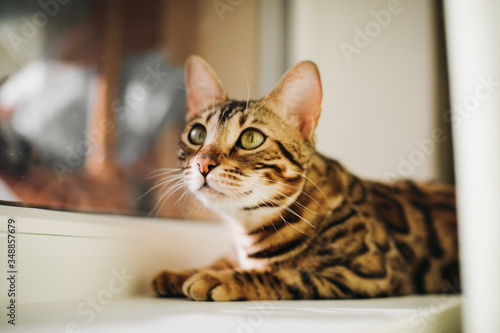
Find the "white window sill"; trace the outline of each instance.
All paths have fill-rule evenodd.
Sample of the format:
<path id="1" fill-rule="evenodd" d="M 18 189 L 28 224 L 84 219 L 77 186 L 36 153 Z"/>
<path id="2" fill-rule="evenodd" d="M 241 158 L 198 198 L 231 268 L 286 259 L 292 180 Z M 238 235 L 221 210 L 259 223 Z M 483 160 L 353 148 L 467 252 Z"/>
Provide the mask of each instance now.
<path id="1" fill-rule="evenodd" d="M 82 214 L 0 206 L 0 267 L 3 275 L 7 274 L 7 220 L 12 217 L 16 222 L 16 326 L 9 325 L 5 313 L 0 320 L 0 331 L 33 332 L 277 332 L 441 332 L 460 332 L 460 296 L 434 295 L 362 300 L 233 302 L 194 302 L 183 299 L 161 299 L 153 297 L 149 287 L 152 277 L 163 268 L 180 269 L 205 265 L 230 250 L 229 242 L 222 226 L 210 223 L 201 223 L 90 214 Z M 0 285 L 0 303 L 4 314 L 10 299 L 7 295 L 8 281 L 2 277 Z"/>
<path id="2" fill-rule="evenodd" d="M 98 311 L 87 305 L 86 301 L 77 301 L 22 304 L 18 310 L 22 324 L 6 330 L 2 327 L 2 332 L 158 332 L 280 332 L 348 332 L 385 333 L 396 332 L 419 333 L 426 332 L 455 333 L 461 331 L 460 316 L 460 297 L 444 297 L 433 296 L 412 296 L 396 298 L 357 300 L 296 301 L 236 302 L 195 302 L 182 299 L 163 299 L 148 297 L 114 300 L 103 306 Z M 82 303 L 85 315 L 79 315 L 76 309 L 82 309 Z"/>

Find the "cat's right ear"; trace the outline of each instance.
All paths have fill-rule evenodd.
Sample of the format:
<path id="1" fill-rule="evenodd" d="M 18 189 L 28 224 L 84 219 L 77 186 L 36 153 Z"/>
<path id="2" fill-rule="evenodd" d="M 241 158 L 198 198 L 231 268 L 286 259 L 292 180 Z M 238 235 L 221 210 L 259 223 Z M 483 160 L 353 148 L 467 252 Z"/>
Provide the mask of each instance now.
<path id="1" fill-rule="evenodd" d="M 296 65 L 285 74 L 275 89 L 263 99 L 264 103 L 269 102 L 285 117 L 289 119 L 295 119 L 304 139 L 312 139 L 321 112 L 322 90 L 320 75 L 317 67 L 312 61 L 303 61 Z"/>
<path id="2" fill-rule="evenodd" d="M 227 96 L 219 80 L 211 67 L 199 56 L 190 56 L 187 60 L 185 66 L 186 76 L 187 98 L 188 111 L 185 119 L 189 122 L 201 112 L 216 103 L 227 99 Z"/>

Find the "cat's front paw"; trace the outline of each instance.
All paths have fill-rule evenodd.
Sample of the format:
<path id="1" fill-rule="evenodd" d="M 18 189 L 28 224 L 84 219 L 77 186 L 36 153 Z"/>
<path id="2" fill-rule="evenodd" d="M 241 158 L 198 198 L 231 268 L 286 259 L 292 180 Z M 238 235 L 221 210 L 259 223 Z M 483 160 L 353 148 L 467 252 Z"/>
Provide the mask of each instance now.
<path id="1" fill-rule="evenodd" d="M 157 295 L 161 297 L 183 297 L 185 296 L 182 290 L 183 283 L 194 273 L 189 274 L 188 272 L 175 272 L 167 270 L 164 270 L 155 277 L 152 282 L 152 286 Z"/>
<path id="2" fill-rule="evenodd" d="M 245 299 L 240 286 L 223 271 L 202 271 L 202 272 L 195 274 L 186 281 L 183 286 L 183 291 L 185 295 L 194 300 L 201 301 L 229 301 Z"/>

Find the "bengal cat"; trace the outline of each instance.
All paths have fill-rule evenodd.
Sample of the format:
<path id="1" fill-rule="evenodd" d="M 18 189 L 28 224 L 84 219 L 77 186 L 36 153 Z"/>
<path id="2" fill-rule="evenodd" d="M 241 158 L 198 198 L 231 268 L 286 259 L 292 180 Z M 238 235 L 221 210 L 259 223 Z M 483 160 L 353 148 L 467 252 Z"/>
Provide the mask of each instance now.
<path id="1" fill-rule="evenodd" d="M 223 259 L 205 269 L 180 272 L 163 271 L 153 280 L 153 288 L 159 296 L 170 297 L 186 296 L 194 300 L 338 299 L 376 297 L 440 292 L 456 284 L 458 277 L 458 251 L 454 188 L 445 185 L 407 181 L 388 183 L 370 181 L 358 178 L 337 162 L 316 152 L 314 132 L 320 114 L 322 95 L 320 76 L 316 65 L 310 61 L 301 62 L 287 72 L 274 90 L 259 101 L 239 101 L 228 99 L 212 69 L 200 57 L 190 57 L 186 64 L 186 80 L 188 91 L 187 125 L 181 136 L 179 156 L 182 166 L 182 183 L 206 205 L 222 214 L 228 222 L 238 260 Z"/>

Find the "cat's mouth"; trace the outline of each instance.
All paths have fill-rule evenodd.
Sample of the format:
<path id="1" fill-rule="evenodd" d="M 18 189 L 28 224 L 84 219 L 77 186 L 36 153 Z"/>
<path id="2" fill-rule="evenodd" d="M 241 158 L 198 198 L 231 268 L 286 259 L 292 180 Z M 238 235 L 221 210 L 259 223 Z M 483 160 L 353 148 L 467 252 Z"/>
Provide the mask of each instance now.
<path id="1" fill-rule="evenodd" d="M 211 186 L 209 185 L 207 181 L 206 180 L 198 190 L 198 192 L 202 193 L 207 196 L 209 197 L 218 196 L 225 196 L 225 194 L 215 189 Z"/>

